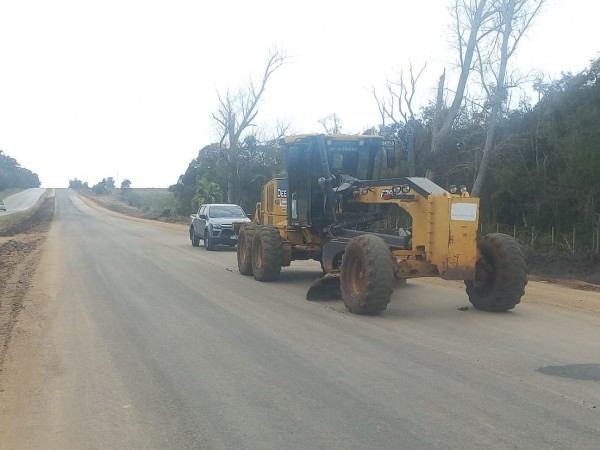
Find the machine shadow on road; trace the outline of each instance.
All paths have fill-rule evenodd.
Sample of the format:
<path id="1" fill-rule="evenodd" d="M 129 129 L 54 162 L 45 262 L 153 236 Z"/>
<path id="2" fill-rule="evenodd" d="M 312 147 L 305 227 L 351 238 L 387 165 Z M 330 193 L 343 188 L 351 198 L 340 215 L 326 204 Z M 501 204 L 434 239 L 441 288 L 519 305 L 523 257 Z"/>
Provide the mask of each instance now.
<path id="1" fill-rule="evenodd" d="M 412 284 L 409 280 L 407 284 L 396 286 L 387 309 L 383 313 L 387 318 L 396 317 L 404 319 L 417 320 L 448 317 L 455 321 L 459 316 L 469 320 L 474 319 L 480 319 L 484 317 L 493 318 L 500 320 L 514 320 L 521 315 L 518 311 L 511 310 L 504 312 L 498 312 L 492 313 L 476 309 L 469 301 L 465 292 L 464 299 L 448 298 L 442 298 L 438 296 L 426 295 L 424 293 L 429 291 L 424 290 L 420 282 Z"/>
<path id="2" fill-rule="evenodd" d="M 452 320 L 456 320 L 453 316 L 460 315 L 472 318 L 474 314 L 490 315 L 488 313 L 477 310 L 471 305 L 465 295 L 464 302 L 451 301 L 423 295 L 423 287 L 418 284 L 409 282 L 405 284 L 398 283 L 395 288 L 390 302 L 387 309 L 381 313 L 378 317 L 397 320 L 427 320 L 437 318 L 448 318 L 452 316 Z M 307 290 L 313 282 L 321 277 L 322 273 L 317 269 L 301 269 L 295 268 L 295 270 L 282 270 L 279 279 L 276 283 L 304 284 Z M 343 302 L 340 298 L 312 300 L 314 304 L 326 305 L 327 308 L 340 312 L 347 312 Z M 511 316 L 512 312 L 493 315 L 504 318 Z"/>
<path id="3" fill-rule="evenodd" d="M 210 251 L 213 252 L 233 253 L 237 251 L 236 247 L 234 246 L 224 246 L 226 245 L 221 246 L 217 245 Z M 204 247 L 200 249 L 206 251 L 206 247 Z"/>
<path id="4" fill-rule="evenodd" d="M 475 309 L 468 299 L 463 290 L 464 300 L 447 299 L 436 296 L 426 295 L 427 290 L 423 289 L 422 282 L 413 282 L 409 280 L 406 284 L 396 283 L 388 308 L 377 317 L 398 320 L 428 320 L 438 318 L 446 318 L 454 320 L 460 316 L 470 320 L 477 318 L 478 316 L 505 320 L 518 318 L 521 314 L 512 310 L 499 313 L 491 313 Z M 304 286 L 307 292 L 313 282 L 322 277 L 322 272 L 317 264 L 312 267 L 301 268 L 297 266 L 290 268 L 282 268 L 278 280 L 271 284 L 284 286 L 288 284 L 298 286 Z M 331 298 L 311 301 L 316 305 L 320 304 L 339 312 L 347 312 L 343 302 L 340 298 Z M 236 250 L 224 247 L 224 252 Z"/>

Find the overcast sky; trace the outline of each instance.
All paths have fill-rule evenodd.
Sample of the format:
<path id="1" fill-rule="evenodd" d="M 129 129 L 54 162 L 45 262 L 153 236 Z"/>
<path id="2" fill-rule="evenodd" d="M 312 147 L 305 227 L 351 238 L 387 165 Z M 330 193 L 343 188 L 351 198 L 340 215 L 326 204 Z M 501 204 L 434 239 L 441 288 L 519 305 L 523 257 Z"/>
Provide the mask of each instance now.
<path id="1" fill-rule="evenodd" d="M 210 114 L 217 109 L 217 90 L 236 89 L 263 68 L 270 48 L 275 46 L 292 56 L 292 61 L 274 74 L 259 109 L 258 124 L 267 124 L 279 118 L 290 119 L 296 132 L 322 131 L 316 120 L 336 112 L 341 118 L 344 132 L 359 132 L 378 123 L 378 113 L 370 92 L 411 62 L 416 66 L 429 63 L 422 84 L 424 97 L 429 96 L 443 67 L 450 69 L 454 57 L 449 51 L 449 20 L 446 0 L 293 1 L 277 0 L 184 1 L 120 0 L 0 0 L 0 149 L 40 176 L 43 187 L 67 187 L 69 179 L 76 177 L 92 185 L 109 175 L 119 181 L 129 177 L 133 187 L 166 187 L 175 182 L 201 147 L 218 140 Z M 562 71 L 580 72 L 598 53 L 600 46 L 597 22 L 600 12 L 598 0 L 551 0 L 521 45 L 515 62 L 522 71 L 537 70 L 557 78 Z"/>

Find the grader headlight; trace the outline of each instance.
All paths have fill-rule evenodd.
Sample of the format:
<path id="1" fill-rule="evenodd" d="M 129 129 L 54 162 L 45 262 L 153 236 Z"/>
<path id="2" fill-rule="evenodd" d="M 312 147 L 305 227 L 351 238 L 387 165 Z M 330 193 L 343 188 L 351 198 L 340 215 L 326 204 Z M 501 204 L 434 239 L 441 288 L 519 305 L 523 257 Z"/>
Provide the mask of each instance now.
<path id="1" fill-rule="evenodd" d="M 452 194 L 456 194 L 458 191 L 457 186 L 455 185 L 451 185 L 449 188 L 449 192 Z"/>
<path id="2" fill-rule="evenodd" d="M 402 186 L 396 185 L 397 186 L 393 186 L 392 189 L 394 195 L 400 195 L 402 192 Z"/>

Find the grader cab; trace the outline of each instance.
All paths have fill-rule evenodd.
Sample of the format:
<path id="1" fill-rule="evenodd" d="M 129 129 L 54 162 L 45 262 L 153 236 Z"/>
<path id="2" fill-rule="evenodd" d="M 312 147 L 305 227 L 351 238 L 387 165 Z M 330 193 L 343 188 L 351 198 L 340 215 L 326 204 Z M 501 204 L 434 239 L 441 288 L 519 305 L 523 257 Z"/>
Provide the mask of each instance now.
<path id="1" fill-rule="evenodd" d="M 242 225 L 239 230 L 237 256 L 240 273 L 253 276 L 257 281 L 273 281 L 278 278 L 281 268 L 290 265 L 292 261 L 312 259 L 320 262 L 325 275 L 312 284 L 306 299 L 313 300 L 341 297 L 349 311 L 359 314 L 377 314 L 385 310 L 390 300 L 395 284 L 415 277 L 439 277 L 450 280 L 464 280 L 470 301 L 477 308 L 490 311 L 507 311 L 519 303 L 527 281 L 524 256 L 515 240 L 510 236 L 499 234 L 478 237 L 479 199 L 470 197 L 465 187 L 444 189 L 426 178 L 414 177 L 378 178 L 395 164 L 395 143 L 378 136 L 306 134 L 286 137 L 281 140 L 286 160 L 286 177 L 272 179 L 263 188 L 261 201 L 257 206 L 254 223 Z"/>

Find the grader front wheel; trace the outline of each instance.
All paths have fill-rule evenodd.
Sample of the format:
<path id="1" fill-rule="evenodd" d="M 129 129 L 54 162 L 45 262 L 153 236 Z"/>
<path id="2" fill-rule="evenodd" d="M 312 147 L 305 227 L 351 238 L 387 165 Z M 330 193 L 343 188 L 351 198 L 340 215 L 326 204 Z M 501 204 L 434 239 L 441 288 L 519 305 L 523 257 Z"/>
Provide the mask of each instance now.
<path id="1" fill-rule="evenodd" d="M 239 272 L 243 275 L 253 275 L 252 266 L 252 245 L 254 234 L 257 228 L 256 224 L 250 224 L 245 226 L 240 230 L 237 242 L 237 259 Z"/>
<path id="2" fill-rule="evenodd" d="M 347 309 L 354 314 L 374 315 L 379 314 L 387 308 L 394 286 L 394 264 L 392 254 L 387 244 L 380 238 L 373 235 L 365 234 L 351 240 L 346 247 L 342 260 L 340 279 L 342 298 Z"/>
<path id="3" fill-rule="evenodd" d="M 525 258 L 516 240 L 511 236 L 498 233 L 493 233 L 485 236 L 479 241 L 479 249 L 480 257 L 476 265 L 476 273 L 475 280 L 465 282 L 469 299 L 475 308 L 487 311 L 502 312 L 512 309 L 521 301 L 527 281 Z"/>
<path id="4" fill-rule="evenodd" d="M 282 265 L 282 245 L 281 236 L 277 228 L 270 226 L 260 226 L 254 233 L 252 244 L 252 270 L 255 279 L 259 281 L 274 281 L 278 279 Z"/>

